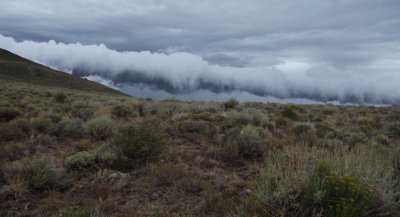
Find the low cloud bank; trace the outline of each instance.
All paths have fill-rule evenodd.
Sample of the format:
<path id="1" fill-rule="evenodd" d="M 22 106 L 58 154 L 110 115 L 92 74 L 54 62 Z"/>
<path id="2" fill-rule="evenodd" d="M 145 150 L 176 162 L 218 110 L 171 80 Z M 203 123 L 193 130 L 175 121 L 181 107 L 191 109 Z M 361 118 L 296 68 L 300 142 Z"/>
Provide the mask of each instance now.
<path id="1" fill-rule="evenodd" d="M 383 71 L 371 67 L 364 69 L 359 67 L 354 69 L 350 68 L 339 69 L 325 63 L 298 63 L 286 61 L 272 65 L 253 64 L 242 67 L 224 66 L 210 63 L 200 56 L 186 52 L 152 52 L 146 51 L 136 52 L 132 51 L 121 52 L 110 49 L 103 45 L 83 45 L 79 43 L 58 43 L 54 41 L 42 42 L 26 41 L 18 42 L 12 38 L 0 35 L 0 47 L 32 60 L 37 61 L 45 65 L 55 68 L 114 87 L 144 85 L 150 88 L 161 90 L 170 94 L 188 94 L 200 91 L 207 91 L 215 93 L 246 92 L 263 97 L 273 97 L 281 99 L 294 99 L 299 98 L 322 102 L 335 101 L 343 103 L 360 103 L 400 105 L 400 76 L 397 70 Z M 133 91 L 128 94 L 135 95 Z"/>

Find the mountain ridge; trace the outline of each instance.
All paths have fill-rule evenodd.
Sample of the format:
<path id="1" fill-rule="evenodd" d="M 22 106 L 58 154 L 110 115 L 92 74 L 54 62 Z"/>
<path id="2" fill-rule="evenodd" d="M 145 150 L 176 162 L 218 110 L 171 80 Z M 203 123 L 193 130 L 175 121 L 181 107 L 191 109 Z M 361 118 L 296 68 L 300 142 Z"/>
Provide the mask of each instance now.
<path id="1" fill-rule="evenodd" d="M 0 48 L 0 79 L 21 82 L 26 82 L 26 83 L 52 87 L 58 87 L 77 90 L 89 92 L 95 92 L 114 95 L 127 95 L 119 91 L 89 80 L 77 77 L 61 71 L 55 70 L 22 57 L 7 50 Z"/>

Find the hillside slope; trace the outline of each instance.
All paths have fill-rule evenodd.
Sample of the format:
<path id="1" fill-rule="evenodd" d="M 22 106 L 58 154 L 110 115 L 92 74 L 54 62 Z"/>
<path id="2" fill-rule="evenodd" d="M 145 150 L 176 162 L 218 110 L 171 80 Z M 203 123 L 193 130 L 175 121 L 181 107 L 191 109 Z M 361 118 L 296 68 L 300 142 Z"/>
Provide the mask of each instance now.
<path id="1" fill-rule="evenodd" d="M 95 92 L 119 95 L 125 95 L 118 91 L 97 83 L 84 79 L 62 72 L 54 70 L 50 68 L 31 61 L 21 57 L 6 50 L 0 48 L 0 80 L 7 80 L 21 82 L 26 82 L 32 84 L 36 84 L 44 86 L 72 89 L 77 90 L 91 92 Z"/>

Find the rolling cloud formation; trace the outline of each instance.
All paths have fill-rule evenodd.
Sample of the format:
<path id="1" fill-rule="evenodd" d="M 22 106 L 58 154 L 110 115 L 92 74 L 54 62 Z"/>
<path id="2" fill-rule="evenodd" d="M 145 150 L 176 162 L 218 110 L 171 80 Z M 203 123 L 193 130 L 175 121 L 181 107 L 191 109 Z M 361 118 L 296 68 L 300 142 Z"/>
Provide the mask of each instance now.
<path id="1" fill-rule="evenodd" d="M 243 67 L 224 66 L 210 63 L 199 56 L 186 52 L 178 52 L 162 53 L 145 51 L 139 52 L 119 52 L 108 48 L 104 45 L 83 45 L 78 43 L 66 44 L 53 41 L 43 42 L 24 41 L 16 42 L 13 38 L 0 36 L 0 46 L 25 57 L 78 76 L 91 78 L 103 84 L 114 85 L 144 84 L 174 94 L 188 93 L 200 90 L 207 90 L 217 93 L 235 91 L 243 91 L 260 96 L 273 96 L 279 98 L 302 98 L 320 101 L 334 101 L 356 103 L 371 103 L 400 105 L 400 99 L 400 75 L 396 72 L 377 73 L 345 69 L 338 69 L 326 64 L 316 65 L 309 65 L 305 63 L 286 62 L 268 66 L 259 65 Z"/>

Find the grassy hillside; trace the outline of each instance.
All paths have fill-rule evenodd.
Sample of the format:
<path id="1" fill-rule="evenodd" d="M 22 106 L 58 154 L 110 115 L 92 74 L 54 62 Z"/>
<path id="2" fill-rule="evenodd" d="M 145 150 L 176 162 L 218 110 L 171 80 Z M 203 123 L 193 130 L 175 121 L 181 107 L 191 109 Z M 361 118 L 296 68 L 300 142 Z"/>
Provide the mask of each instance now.
<path id="1" fill-rule="evenodd" d="M 111 94 L 118 95 L 123 95 L 120 92 L 115 90 L 91 81 L 84 79 L 79 78 L 66 73 L 54 70 L 42 65 L 33 62 L 16 55 L 6 50 L 0 48 L 0 80 L 8 80 L 20 82 L 26 82 L 30 84 L 38 84 L 42 86 L 59 87 L 70 89 L 77 89 L 75 90 L 94 92 Z"/>
<path id="2" fill-rule="evenodd" d="M 184 102 L 173 99 L 161 101 L 145 100 L 101 93 L 33 84 L 28 85 L 24 82 L 0 79 L 0 190 L 0 216 L 60 216 L 64 217 L 143 216 L 232 216 L 399 216 L 400 170 L 400 112 L 398 108 L 357 107 L 326 105 L 285 105 L 265 103 L 239 103 L 233 99 L 225 103 L 203 102 Z"/>

